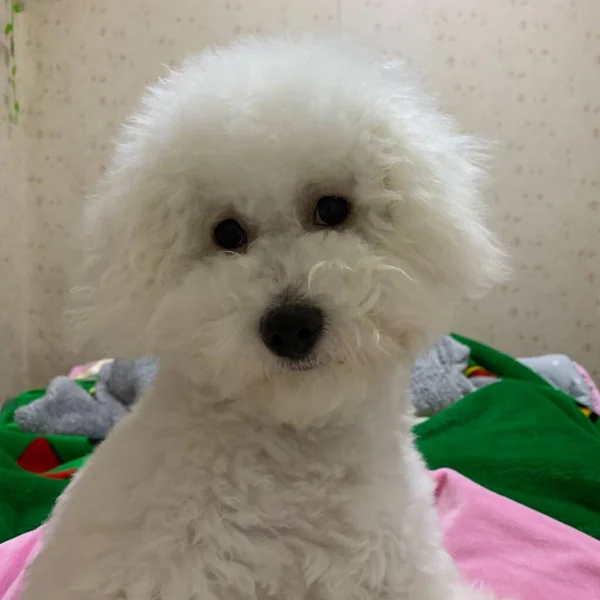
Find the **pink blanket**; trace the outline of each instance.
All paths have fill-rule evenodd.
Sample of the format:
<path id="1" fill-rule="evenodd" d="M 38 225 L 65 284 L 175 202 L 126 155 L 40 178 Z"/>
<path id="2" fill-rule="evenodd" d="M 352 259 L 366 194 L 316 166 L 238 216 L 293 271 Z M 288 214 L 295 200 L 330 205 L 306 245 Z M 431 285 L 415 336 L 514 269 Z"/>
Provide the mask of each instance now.
<path id="1" fill-rule="evenodd" d="M 596 414 L 600 414 L 600 391 L 597 386 L 595 382 L 591 376 L 585 368 L 577 363 L 574 363 L 576 368 L 589 388 L 590 393 L 593 403 L 593 409 Z"/>
<path id="2" fill-rule="evenodd" d="M 432 473 L 436 486 L 436 502 L 445 536 L 447 548 L 456 560 L 466 580 L 476 583 L 485 583 L 485 587 L 499 596 L 515 597 L 524 600 L 598 600 L 600 596 L 600 542 L 548 517 L 487 490 L 451 470 L 442 469 Z M 42 528 L 0 545 L 0 600 L 17 600 L 25 567 L 39 552 Z"/>
<path id="3" fill-rule="evenodd" d="M 485 582 L 485 586 L 501 597 L 515 597 L 521 600 L 600 600 L 600 542 L 568 526 L 484 488 L 452 470 L 442 469 L 432 473 L 436 483 L 436 502 L 445 536 L 446 547 L 457 562 L 466 580 L 476 582 Z"/>
<path id="4" fill-rule="evenodd" d="M 0 600 L 16 600 L 19 596 L 19 591 L 21 587 L 26 566 L 32 561 L 39 552 L 41 548 L 41 542 L 43 526 L 33 531 L 26 533 L 18 537 L 0 544 Z"/>

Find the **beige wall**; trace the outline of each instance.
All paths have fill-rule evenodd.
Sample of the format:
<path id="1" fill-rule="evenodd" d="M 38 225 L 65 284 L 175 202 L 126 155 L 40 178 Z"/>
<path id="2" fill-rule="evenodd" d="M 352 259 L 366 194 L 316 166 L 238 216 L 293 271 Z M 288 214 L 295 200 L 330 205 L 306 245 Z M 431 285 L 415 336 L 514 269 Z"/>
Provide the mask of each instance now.
<path id="1" fill-rule="evenodd" d="M 25 264 L 26 248 L 26 207 L 28 200 L 25 192 L 26 176 L 23 159 L 23 140 L 22 131 L 14 129 L 10 126 L 4 104 L 2 104 L 0 124 L 0 393 L 22 384 L 25 379 L 27 371 L 27 356 L 25 351 L 26 325 L 22 309 L 28 276 Z M 0 64 L 0 76 L 2 95 L 5 93 L 8 70 L 7 66 L 3 60 Z M 0 21 L 3 30 L 9 16 L 3 1 L 0 5 Z"/>
<path id="2" fill-rule="evenodd" d="M 555 351 L 569 353 L 600 376 L 600 9 L 599 0 L 507 0 L 493 3 L 480 0 L 169 0 L 27 1 L 18 32 L 19 48 L 28 69 L 21 81 L 25 119 L 11 138 L 5 122 L 0 133 L 0 287 L 1 393 L 40 384 L 66 367 L 70 359 L 61 338 L 60 313 L 66 286 L 62 263 L 83 196 L 102 172 L 116 128 L 147 83 L 162 73 L 162 67 L 208 44 L 226 41 L 240 33 L 268 33 L 291 29 L 333 28 L 347 30 L 403 55 L 416 69 L 424 69 L 429 86 L 447 110 L 457 115 L 466 128 L 496 140 L 496 165 L 489 195 L 499 230 L 514 252 L 515 277 L 482 303 L 465 307 L 459 329 L 519 355 Z"/>

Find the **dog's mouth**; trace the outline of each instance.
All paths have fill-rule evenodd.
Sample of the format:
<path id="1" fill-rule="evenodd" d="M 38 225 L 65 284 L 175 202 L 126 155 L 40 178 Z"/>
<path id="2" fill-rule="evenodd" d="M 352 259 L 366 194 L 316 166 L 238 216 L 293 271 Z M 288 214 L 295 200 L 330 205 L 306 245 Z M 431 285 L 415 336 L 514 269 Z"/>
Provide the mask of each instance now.
<path id="1" fill-rule="evenodd" d="M 333 367 L 345 365 L 343 360 L 326 360 L 314 358 L 312 359 L 299 359 L 282 362 L 281 367 L 288 371 L 299 372 L 308 372 L 317 370 L 321 370 L 328 367 L 335 368 Z"/>
<path id="2" fill-rule="evenodd" d="M 284 367 L 291 371 L 298 372 L 306 372 L 315 370 L 323 367 L 325 364 L 324 362 L 313 359 L 305 359 L 301 360 L 296 360 L 286 361 Z"/>

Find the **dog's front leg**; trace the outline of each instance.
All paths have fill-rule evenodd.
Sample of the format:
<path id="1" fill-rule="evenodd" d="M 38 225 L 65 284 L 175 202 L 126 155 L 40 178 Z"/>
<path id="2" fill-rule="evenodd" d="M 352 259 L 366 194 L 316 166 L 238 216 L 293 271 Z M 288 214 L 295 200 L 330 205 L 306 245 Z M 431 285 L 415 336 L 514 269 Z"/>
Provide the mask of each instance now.
<path id="1" fill-rule="evenodd" d="M 186 519 L 181 515 L 186 498 L 177 497 L 174 491 L 179 484 L 165 460 L 177 432 L 174 425 L 161 439 L 140 412 L 126 418 L 98 448 L 88 463 L 60 500 L 47 527 L 44 547 L 29 569 L 22 600 L 176 600 L 193 598 L 192 587 L 202 591 L 205 583 L 197 558 L 186 553 L 190 546 L 186 534 Z M 210 600 L 210 594 L 202 593 L 203 600 Z M 175 468 L 175 475 L 182 470 Z M 158 424 L 164 427 L 164 419 Z"/>

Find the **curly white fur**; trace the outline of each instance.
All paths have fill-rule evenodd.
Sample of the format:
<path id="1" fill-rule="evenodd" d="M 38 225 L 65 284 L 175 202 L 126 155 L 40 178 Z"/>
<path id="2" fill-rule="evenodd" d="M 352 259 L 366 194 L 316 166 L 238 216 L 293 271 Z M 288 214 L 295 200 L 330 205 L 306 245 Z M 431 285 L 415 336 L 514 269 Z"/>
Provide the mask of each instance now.
<path id="1" fill-rule="evenodd" d="M 406 77 L 401 66 L 342 42 L 305 40 L 246 41 L 193 57 L 147 93 L 141 108 L 124 130 L 111 169 L 87 212 L 85 269 L 74 292 L 76 330 L 109 354 L 158 356 L 162 367 L 156 384 L 95 454 L 53 518 L 47 546 L 32 567 L 23 600 L 375 600 L 479 600 L 489 597 L 463 583 L 443 548 L 427 472 L 412 443 L 408 375 L 414 355 L 448 325 L 452 309 L 464 295 L 483 292 L 501 273 L 501 252 L 483 223 L 478 145 L 460 133 Z M 257 330 L 262 314 L 283 298 L 310 300 L 326 313 L 327 330 L 305 370 L 297 371 L 268 351 Z M 316 200 L 325 194 L 344 195 L 352 204 L 351 220 L 335 231 L 316 227 L 312 220 Z M 250 239 L 246 253 L 221 252 L 211 240 L 212 227 L 223 217 L 234 217 L 246 226 Z"/>

